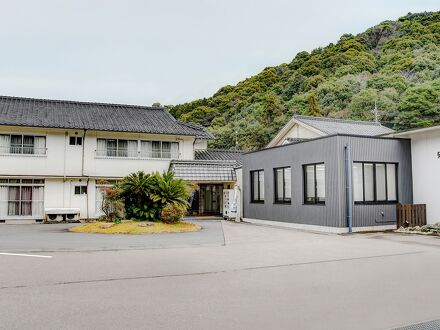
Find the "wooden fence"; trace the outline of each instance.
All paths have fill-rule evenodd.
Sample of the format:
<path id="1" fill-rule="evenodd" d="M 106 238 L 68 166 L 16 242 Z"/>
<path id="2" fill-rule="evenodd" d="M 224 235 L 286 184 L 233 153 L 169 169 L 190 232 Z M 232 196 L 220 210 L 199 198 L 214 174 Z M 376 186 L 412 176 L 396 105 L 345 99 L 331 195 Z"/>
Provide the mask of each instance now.
<path id="1" fill-rule="evenodd" d="M 421 226 L 426 225 L 426 204 L 397 204 L 397 228 L 404 227 L 410 227 Z"/>

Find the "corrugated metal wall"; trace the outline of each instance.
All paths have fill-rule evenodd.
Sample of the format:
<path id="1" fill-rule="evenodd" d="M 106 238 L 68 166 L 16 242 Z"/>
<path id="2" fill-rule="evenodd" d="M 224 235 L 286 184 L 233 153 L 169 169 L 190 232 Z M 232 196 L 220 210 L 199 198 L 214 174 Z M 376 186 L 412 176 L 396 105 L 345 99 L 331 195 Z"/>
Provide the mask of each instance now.
<path id="1" fill-rule="evenodd" d="M 398 163 L 398 197 L 400 203 L 412 203 L 412 178 L 410 141 L 405 139 L 365 138 L 346 136 L 339 136 L 339 149 L 343 149 L 346 143 L 350 144 L 352 161 L 393 162 Z M 353 212 L 353 226 L 357 227 L 395 224 L 396 218 L 396 208 L 395 204 L 377 204 L 371 205 L 355 204 Z M 345 196 L 341 196 L 341 206 L 345 215 L 345 209 L 346 201 Z M 340 172 L 342 185 L 345 186 L 345 179 L 342 166 Z M 340 162 L 344 160 L 343 151 L 340 155 Z M 345 226 L 345 219 L 343 219 L 342 226 Z"/>
<path id="2" fill-rule="evenodd" d="M 301 143 L 263 150 L 243 155 L 243 193 L 244 217 L 256 219 L 335 227 L 346 227 L 345 210 L 344 144 L 351 143 L 353 161 L 371 161 L 398 162 L 399 200 L 404 203 L 412 202 L 411 166 L 410 145 L 409 140 L 358 137 L 354 136 L 330 136 Z M 308 205 L 303 203 L 303 164 L 324 162 L 326 167 L 326 205 Z M 383 221 L 395 221 L 395 205 L 355 205 L 354 212 L 354 226 L 369 226 L 391 224 Z M 274 179 L 273 168 L 291 165 L 292 177 L 292 204 L 274 204 Z M 265 176 L 265 204 L 250 203 L 250 171 L 264 168 Z M 380 215 L 384 211 L 384 218 Z"/>

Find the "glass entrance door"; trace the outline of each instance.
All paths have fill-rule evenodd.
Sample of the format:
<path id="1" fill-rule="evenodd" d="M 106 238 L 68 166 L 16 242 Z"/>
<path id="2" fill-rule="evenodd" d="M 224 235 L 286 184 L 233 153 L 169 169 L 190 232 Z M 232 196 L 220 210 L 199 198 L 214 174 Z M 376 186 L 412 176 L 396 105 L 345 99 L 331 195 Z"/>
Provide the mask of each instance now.
<path id="1" fill-rule="evenodd" d="M 223 185 L 213 184 L 204 184 L 200 186 L 200 200 L 199 204 L 200 214 L 221 214 L 222 199 L 223 189 Z"/>

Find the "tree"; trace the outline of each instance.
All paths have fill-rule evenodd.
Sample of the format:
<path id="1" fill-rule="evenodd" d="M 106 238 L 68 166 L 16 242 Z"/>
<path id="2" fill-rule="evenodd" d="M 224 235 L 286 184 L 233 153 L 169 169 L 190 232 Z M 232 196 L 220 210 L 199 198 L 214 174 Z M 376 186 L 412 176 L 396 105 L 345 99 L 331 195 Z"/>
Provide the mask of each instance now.
<path id="1" fill-rule="evenodd" d="M 308 97 L 308 102 L 307 115 L 312 116 L 318 117 L 321 116 L 321 112 L 319 104 L 316 98 L 316 97 L 315 93 L 310 93 Z"/>
<path id="2" fill-rule="evenodd" d="M 440 79 L 431 84 L 426 84 L 408 89 L 401 101 L 399 108 L 399 113 L 395 120 L 395 127 L 401 129 L 431 126 L 440 123 Z"/>
<path id="3" fill-rule="evenodd" d="M 264 124 L 269 127 L 272 123 L 275 117 L 277 117 L 281 115 L 281 105 L 276 95 L 272 93 L 271 93 L 264 98 L 263 105 L 263 112 Z"/>

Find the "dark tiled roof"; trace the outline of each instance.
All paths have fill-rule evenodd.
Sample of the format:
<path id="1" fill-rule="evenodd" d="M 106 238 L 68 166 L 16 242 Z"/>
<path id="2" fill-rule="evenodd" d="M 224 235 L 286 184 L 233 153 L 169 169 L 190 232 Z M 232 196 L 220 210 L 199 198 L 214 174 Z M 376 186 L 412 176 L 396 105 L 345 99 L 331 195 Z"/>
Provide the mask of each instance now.
<path id="1" fill-rule="evenodd" d="M 241 166 L 242 162 L 242 156 L 244 152 L 245 151 L 237 150 L 232 150 L 212 149 L 208 149 L 206 150 L 196 150 L 195 153 L 195 159 L 198 160 L 219 160 L 234 161 L 236 162 L 236 166 Z"/>
<path id="2" fill-rule="evenodd" d="M 351 134 L 356 135 L 375 136 L 389 133 L 394 132 L 393 130 L 384 126 L 377 122 L 359 121 L 337 119 L 320 117 L 303 116 L 299 115 L 295 115 L 294 118 L 328 135 L 337 134 Z"/>
<path id="3" fill-rule="evenodd" d="M 48 128 L 81 129 L 104 131 L 143 133 L 195 136 L 200 138 L 209 139 L 213 138 L 212 134 L 200 126 L 181 122 L 172 117 L 164 108 L 129 105 L 100 103 L 69 101 L 25 98 L 5 96 L 0 96 L 0 125 L 39 127 Z"/>
<path id="4" fill-rule="evenodd" d="M 236 173 L 234 168 L 236 165 L 236 161 L 214 160 L 173 160 L 170 165 L 170 171 L 174 172 L 176 178 L 179 178 L 188 181 L 194 181 L 198 182 L 202 181 L 207 182 L 229 182 L 236 181 Z"/>

